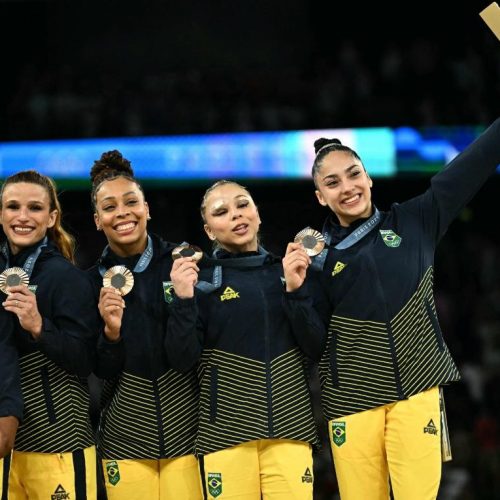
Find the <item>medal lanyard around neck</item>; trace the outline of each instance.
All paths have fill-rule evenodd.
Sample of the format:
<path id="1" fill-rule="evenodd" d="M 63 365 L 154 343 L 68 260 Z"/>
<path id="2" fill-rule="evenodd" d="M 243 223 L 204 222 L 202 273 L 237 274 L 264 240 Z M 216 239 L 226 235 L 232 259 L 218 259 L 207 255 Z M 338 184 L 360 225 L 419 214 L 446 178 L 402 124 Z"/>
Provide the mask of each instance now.
<path id="1" fill-rule="evenodd" d="M 381 219 L 381 215 L 378 209 L 375 206 L 375 211 L 373 215 L 350 234 L 333 247 L 334 249 L 343 250 L 351 247 L 363 238 L 373 229 L 374 229 Z M 328 228 L 328 222 L 325 222 L 322 233 L 325 239 L 325 247 L 320 254 L 317 255 L 313 260 L 312 267 L 318 270 L 322 270 L 324 266 L 333 234 L 332 230 Z"/>
<path id="2" fill-rule="evenodd" d="M 145 270 L 148 266 L 152 258 L 153 254 L 153 245 L 151 237 L 148 235 L 146 248 L 140 257 L 138 261 L 133 270 L 134 273 L 139 273 Z M 107 245 L 104 250 L 101 257 L 100 261 L 106 258 L 109 252 L 109 245 Z M 103 276 L 107 269 L 100 263 L 99 268 L 100 275 Z"/>
<path id="3" fill-rule="evenodd" d="M 47 235 L 41 242 L 32 253 L 29 254 L 22 267 L 29 277 L 31 277 L 35 264 L 42 250 L 47 246 L 48 242 Z M 6 241 L 1 249 L 1 251 L 6 260 L 6 269 L 10 267 L 10 260 L 8 247 L 8 243 Z"/>
<path id="4" fill-rule="evenodd" d="M 222 267 L 241 268 L 258 267 L 262 265 L 267 258 L 268 252 L 263 247 L 259 246 L 258 249 L 259 254 L 246 257 L 239 257 L 231 259 L 218 259 L 215 251 L 213 262 L 216 264 L 214 268 L 212 282 L 198 281 L 195 287 L 201 291 L 209 293 L 220 288 L 222 281 Z"/>

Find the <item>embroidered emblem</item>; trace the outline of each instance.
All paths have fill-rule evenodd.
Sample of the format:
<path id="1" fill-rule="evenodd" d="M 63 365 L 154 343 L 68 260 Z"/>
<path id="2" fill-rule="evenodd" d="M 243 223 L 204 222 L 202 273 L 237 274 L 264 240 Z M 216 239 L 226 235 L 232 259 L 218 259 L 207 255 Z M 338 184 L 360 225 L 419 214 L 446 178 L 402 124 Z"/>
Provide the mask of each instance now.
<path id="1" fill-rule="evenodd" d="M 28 289 L 33 293 L 36 294 L 36 292 L 38 285 L 32 284 L 34 285 L 28 285 Z"/>
<path id="2" fill-rule="evenodd" d="M 400 246 L 402 239 L 401 237 L 397 235 L 394 231 L 390 230 L 380 230 L 380 233 L 384 242 L 388 247 L 395 248 Z"/>
<path id="3" fill-rule="evenodd" d="M 173 297 L 172 293 L 173 289 L 173 282 L 169 281 L 164 281 L 163 284 L 164 300 L 169 304 L 173 301 Z"/>
<path id="4" fill-rule="evenodd" d="M 70 498 L 70 494 L 66 492 L 62 485 L 60 484 L 59 484 L 54 492 L 51 496 L 51 500 L 66 500 Z"/>
<path id="5" fill-rule="evenodd" d="M 306 468 L 306 469 L 303 475 L 302 476 L 302 483 L 313 483 L 313 477 L 309 468 Z"/>
<path id="6" fill-rule="evenodd" d="M 108 478 L 109 483 L 114 486 L 120 481 L 120 474 L 118 465 L 116 461 L 108 461 L 110 462 L 106 462 L 106 470 Z"/>
<path id="7" fill-rule="evenodd" d="M 230 287 L 226 287 L 223 293 L 220 297 L 221 301 L 229 300 L 237 298 L 240 298 L 239 294 L 240 293 L 235 291 Z"/>
<path id="8" fill-rule="evenodd" d="M 222 477 L 221 473 L 208 473 L 208 488 L 210 495 L 214 498 L 218 497 L 222 492 Z"/>
<path id="9" fill-rule="evenodd" d="M 427 425 L 423 429 L 424 434 L 426 433 L 438 436 L 438 431 L 433 421 L 433 419 L 431 419 Z"/>
<path id="10" fill-rule="evenodd" d="M 332 425 L 332 437 L 333 443 L 339 447 L 346 442 L 346 423 L 344 422 L 333 422 Z"/>
<path id="11" fill-rule="evenodd" d="M 334 276 L 342 271 L 347 265 L 339 261 L 337 261 L 332 272 L 332 276 Z"/>

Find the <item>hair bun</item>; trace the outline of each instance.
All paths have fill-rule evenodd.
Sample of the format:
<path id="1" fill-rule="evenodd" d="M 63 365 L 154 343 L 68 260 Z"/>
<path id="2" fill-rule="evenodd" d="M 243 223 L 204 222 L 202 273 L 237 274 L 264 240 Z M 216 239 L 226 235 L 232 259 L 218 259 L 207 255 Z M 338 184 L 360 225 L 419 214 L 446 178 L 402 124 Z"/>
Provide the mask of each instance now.
<path id="1" fill-rule="evenodd" d="M 93 184 L 96 180 L 108 173 L 122 174 L 133 178 L 134 174 L 130 161 L 123 157 L 123 155 L 117 150 L 112 150 L 103 153 L 100 159 L 95 161 L 90 173 L 90 177 Z"/>
<path id="2" fill-rule="evenodd" d="M 335 138 L 330 139 L 324 138 L 320 138 L 316 140 L 315 139 L 314 145 L 315 153 L 317 154 L 322 148 L 326 146 L 335 144 L 340 145 L 342 144 L 340 140 Z"/>

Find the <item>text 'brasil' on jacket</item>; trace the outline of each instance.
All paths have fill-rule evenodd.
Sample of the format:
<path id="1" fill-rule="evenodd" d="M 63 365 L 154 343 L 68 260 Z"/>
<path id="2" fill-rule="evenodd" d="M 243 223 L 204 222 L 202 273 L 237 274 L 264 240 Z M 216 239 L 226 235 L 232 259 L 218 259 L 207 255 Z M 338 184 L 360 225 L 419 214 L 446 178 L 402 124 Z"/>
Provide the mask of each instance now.
<path id="1" fill-rule="evenodd" d="M 307 331 L 295 331 L 286 313 L 284 305 L 283 271 L 280 259 L 265 253 L 260 264 L 250 265 L 251 259 L 258 256 L 250 253 L 232 255 L 227 253 L 217 260 L 221 273 L 221 281 L 215 289 L 209 292 L 197 291 L 195 299 L 173 299 L 167 339 L 168 351 L 172 356 L 171 364 L 180 370 L 187 370 L 199 360 L 198 374 L 201 394 L 200 399 L 199 430 L 196 445 L 196 455 L 202 455 L 253 440 L 268 439 L 287 439 L 304 441 L 316 446 L 318 441 L 312 409 L 308 379 L 308 363 L 300 346 L 308 342 Z M 214 277 L 214 266 L 200 270 L 199 281 L 212 282 Z"/>
<path id="2" fill-rule="evenodd" d="M 322 386 L 322 402 L 326 418 L 333 419 L 404 399 L 431 387 L 458 380 L 459 373 L 443 338 L 436 314 L 433 296 L 433 269 L 435 248 L 452 221 L 493 172 L 500 161 L 500 120 L 496 120 L 476 141 L 432 178 L 430 188 L 423 194 L 400 204 L 393 204 L 389 211 L 380 213 L 380 219 L 374 228 L 352 246 L 343 250 L 332 248 L 347 234 L 331 221 L 327 221 L 326 230 L 332 233 L 332 241 L 320 278 L 333 308 L 329 328 L 327 346 L 319 366 Z M 366 219 L 350 226 L 347 233 L 351 232 L 364 223 Z"/>
<path id="3" fill-rule="evenodd" d="M 167 326 L 171 296 L 170 270 L 172 265 L 171 252 L 175 245 L 163 241 L 155 235 L 150 235 L 152 246 L 152 259 L 144 270 L 134 273 L 134 287 L 124 298 L 126 303 L 121 326 L 121 340 L 115 343 L 107 342 L 102 331 L 98 343 L 98 358 L 96 374 L 105 380 L 102 399 L 102 410 L 98 433 L 98 450 L 102 458 L 117 460 L 122 459 L 151 459 L 170 458 L 192 454 L 196 435 L 199 391 L 195 372 L 179 373 L 171 369 L 164 351 L 164 337 Z M 97 298 L 103 281 L 100 271 L 116 265 L 126 265 L 131 272 L 139 260 L 139 256 L 124 259 L 110 253 L 90 270 Z"/>

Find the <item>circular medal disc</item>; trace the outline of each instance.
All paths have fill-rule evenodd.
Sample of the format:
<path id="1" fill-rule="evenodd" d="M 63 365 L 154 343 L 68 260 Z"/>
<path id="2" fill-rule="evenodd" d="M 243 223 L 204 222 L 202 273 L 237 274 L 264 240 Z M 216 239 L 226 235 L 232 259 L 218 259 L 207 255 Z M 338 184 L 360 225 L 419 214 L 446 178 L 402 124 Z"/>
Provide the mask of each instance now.
<path id="1" fill-rule="evenodd" d="M 0 290 L 8 295 L 10 292 L 7 291 L 7 288 L 19 285 L 23 285 L 28 286 L 29 282 L 29 277 L 27 273 L 22 268 L 18 267 L 12 267 L 3 271 L 0 275 Z"/>
<path id="2" fill-rule="evenodd" d="M 202 257 L 203 253 L 201 249 L 194 245 L 184 244 L 186 245 L 181 245 L 175 248 L 172 252 L 172 259 L 175 260 L 182 257 L 191 257 L 195 262 L 199 261 Z"/>
<path id="3" fill-rule="evenodd" d="M 110 268 L 106 271 L 103 277 L 103 287 L 112 287 L 118 289 L 121 295 L 125 295 L 131 291 L 134 285 L 134 278 L 132 272 L 126 267 L 121 265 L 117 265 Z"/>
<path id="4" fill-rule="evenodd" d="M 323 236 L 320 232 L 308 227 L 298 232 L 294 239 L 294 242 L 302 244 L 307 254 L 312 257 L 318 255 L 324 249 L 325 245 L 325 240 Z"/>

